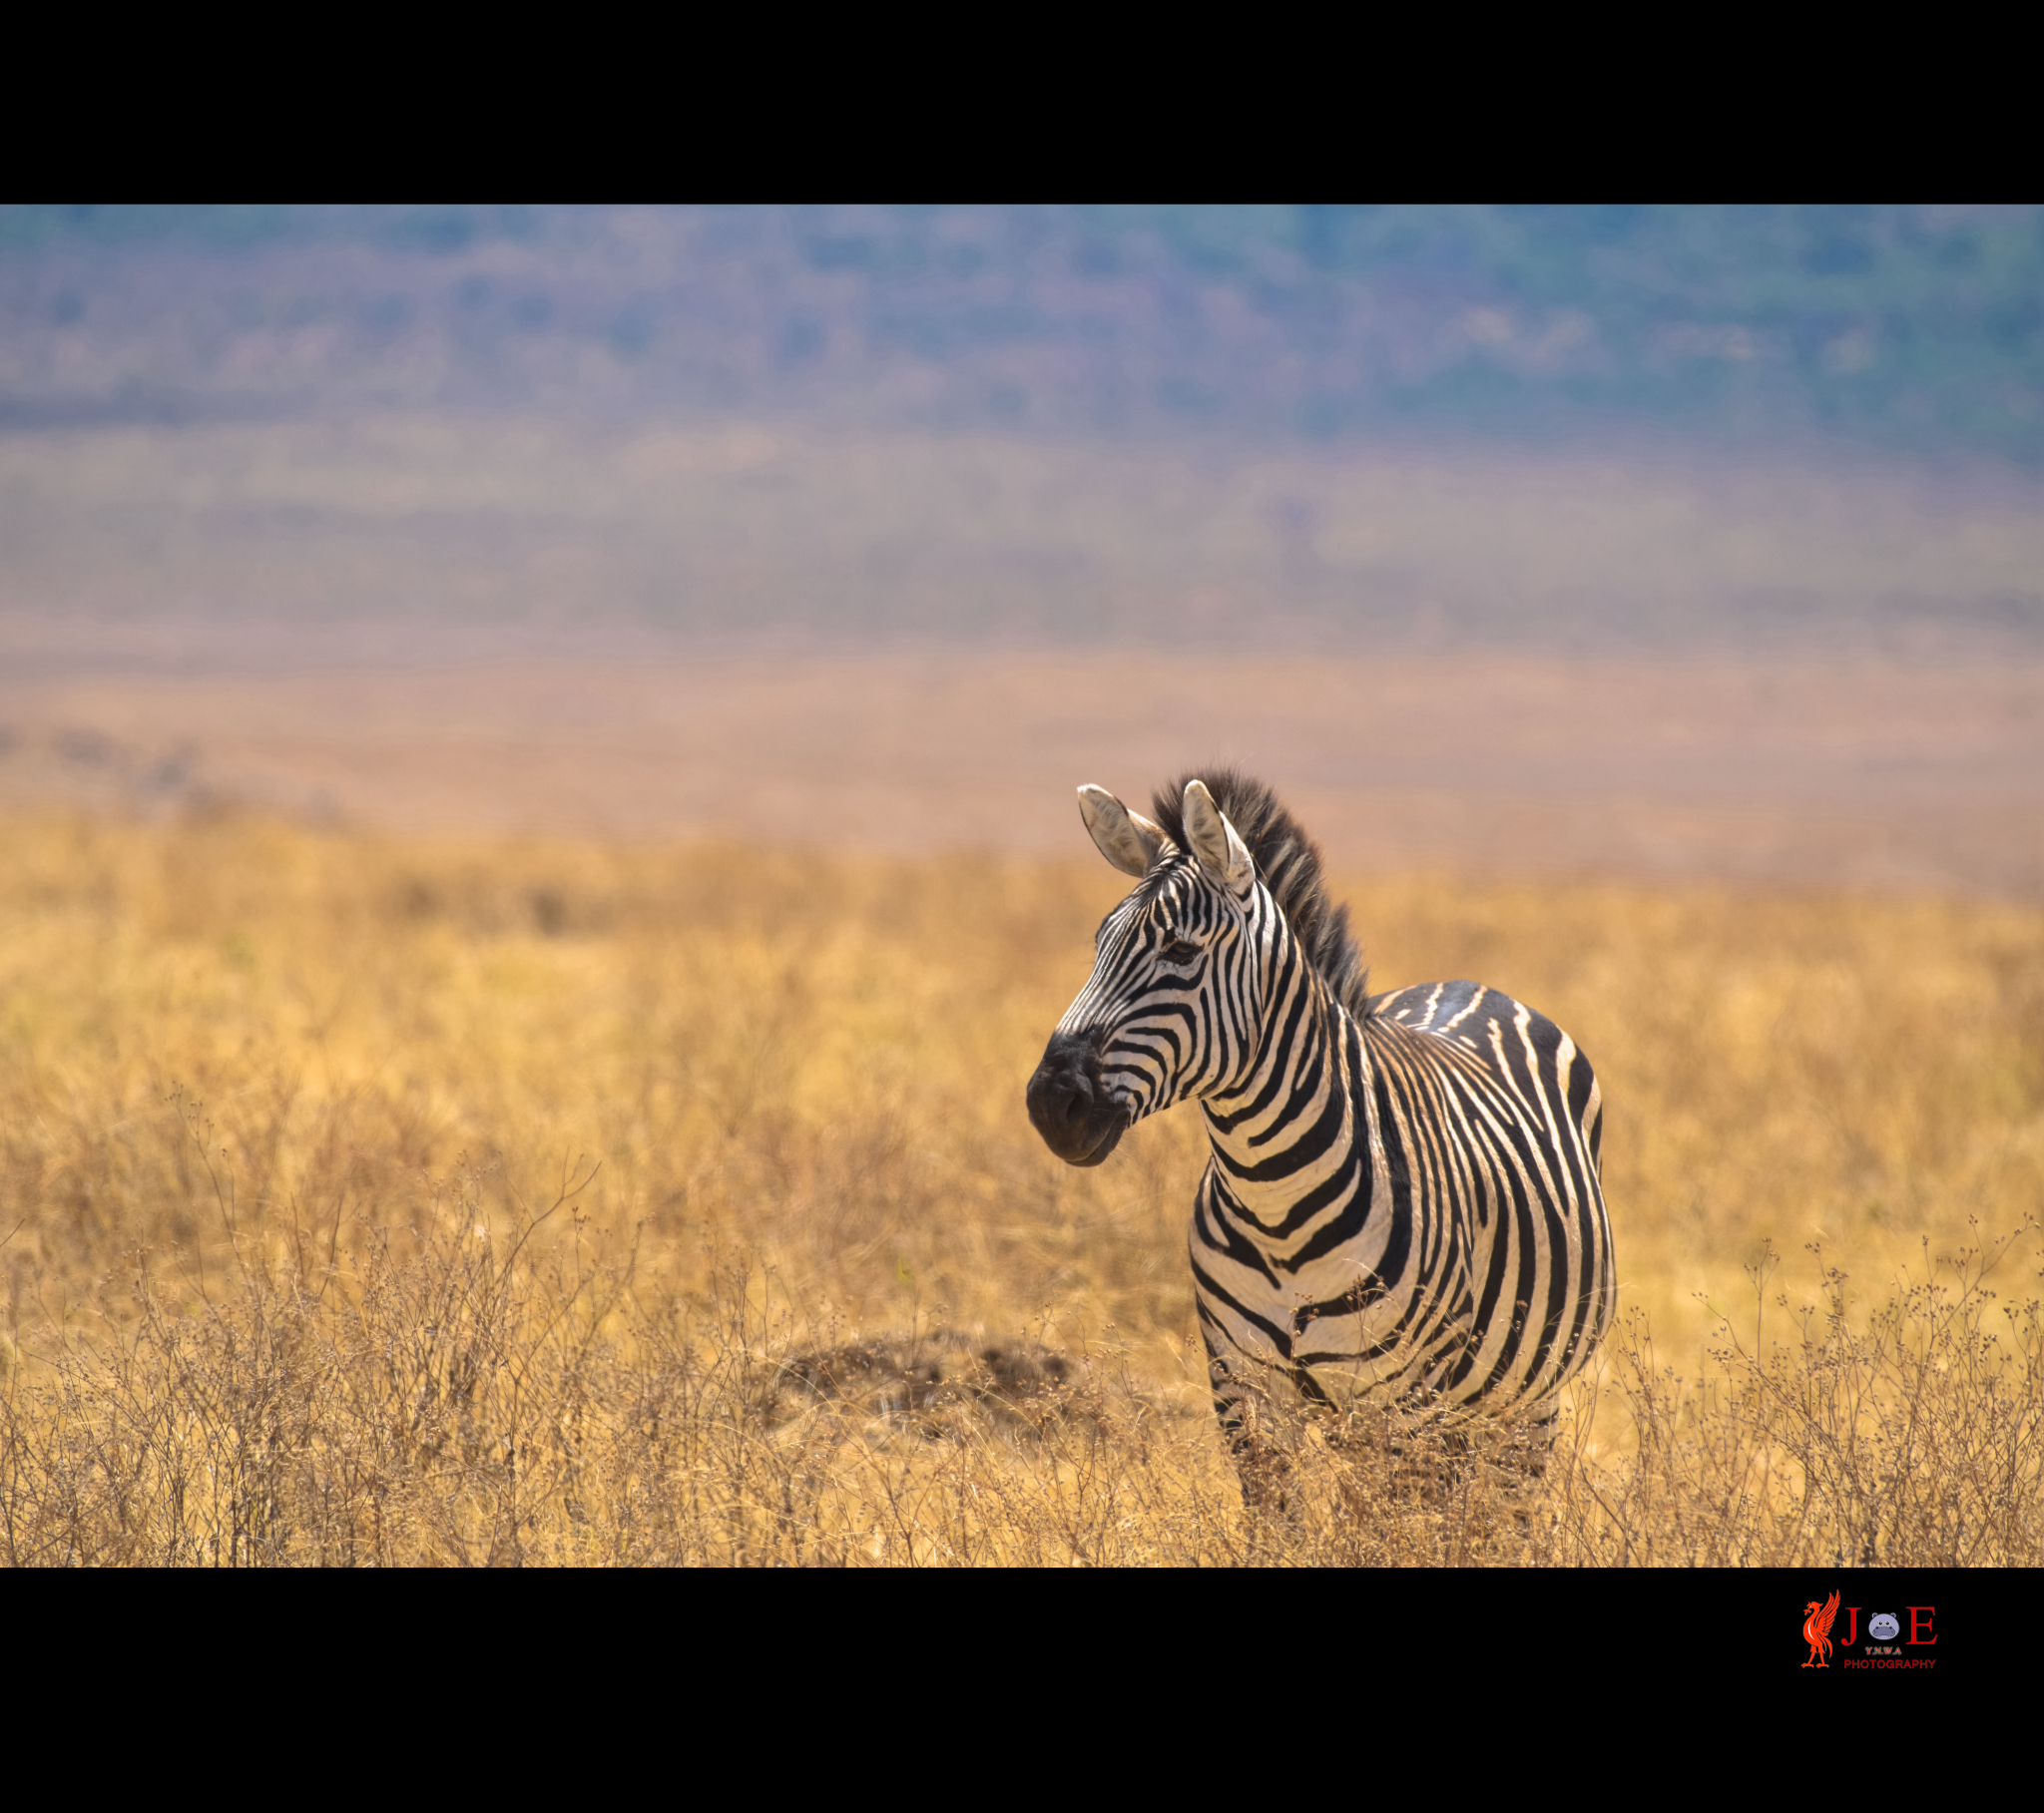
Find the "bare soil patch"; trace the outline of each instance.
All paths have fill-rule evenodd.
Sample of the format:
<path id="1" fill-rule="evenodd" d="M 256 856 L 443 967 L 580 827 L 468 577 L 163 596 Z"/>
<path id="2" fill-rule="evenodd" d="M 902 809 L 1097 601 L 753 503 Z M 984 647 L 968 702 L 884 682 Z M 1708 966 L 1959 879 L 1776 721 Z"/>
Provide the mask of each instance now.
<path id="1" fill-rule="evenodd" d="M 606 656 L 494 658 L 450 644 L 434 659 L 328 661 L 303 669 L 142 661 L 0 662 L 0 805 L 67 803 L 145 816 L 232 804 L 403 830 L 653 837 L 711 833 L 775 844 L 912 853 L 950 847 L 1053 854 L 1082 848 L 1072 789 L 1089 780 L 1141 798 L 1163 777 L 1203 760 L 1235 760 L 1271 777 L 1344 870 L 1727 879 L 2036 896 L 2044 892 L 2044 666 L 1716 660 L 1547 661 L 1499 656 L 1255 657 L 900 652 L 834 659 L 760 653 L 692 656 L 652 644 Z"/>

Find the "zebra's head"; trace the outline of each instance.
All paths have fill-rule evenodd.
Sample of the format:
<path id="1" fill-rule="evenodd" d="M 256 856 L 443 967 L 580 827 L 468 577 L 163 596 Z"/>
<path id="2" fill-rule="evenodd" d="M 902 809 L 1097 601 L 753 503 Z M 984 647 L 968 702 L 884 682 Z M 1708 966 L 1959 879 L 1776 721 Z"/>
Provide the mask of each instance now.
<path id="1" fill-rule="evenodd" d="M 1079 803 L 1088 831 L 1107 860 L 1141 883 L 1099 927 L 1093 974 L 1057 1028 L 1026 1092 L 1031 1121 L 1052 1150 L 1074 1165 L 1100 1164 L 1134 1122 L 1176 1102 L 1219 1094 L 1246 1080 L 1256 1056 L 1269 934 L 1281 923 L 1247 844 L 1200 779 L 1185 784 L 1179 814 L 1187 848 L 1101 787 L 1080 787 Z"/>

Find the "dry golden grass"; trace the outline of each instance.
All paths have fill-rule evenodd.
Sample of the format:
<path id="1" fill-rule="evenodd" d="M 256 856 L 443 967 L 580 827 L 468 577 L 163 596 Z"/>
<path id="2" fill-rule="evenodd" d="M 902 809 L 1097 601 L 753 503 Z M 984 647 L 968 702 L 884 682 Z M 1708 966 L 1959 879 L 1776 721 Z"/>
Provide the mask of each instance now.
<path id="1" fill-rule="evenodd" d="M 1991 905 L 1398 880 L 1345 887 L 1385 985 L 1472 974 L 1552 1013 L 1595 1058 L 1607 1100 L 1607 1176 L 1627 1320 L 1539 1477 L 1413 1431 L 1301 1432 L 1290 1518 L 1247 1515 L 1208 1406 L 1182 1241 L 1204 1141 L 1190 1112 L 1144 1126 L 1099 1171 L 1071 1171 L 1043 1150 L 1022 1113 L 1022 1086 L 1090 961 L 1090 931 L 1123 885 L 1104 865 L 834 859 L 719 848 L 402 842 L 232 818 L 157 828 L 22 819 L 0 835 L 0 1516 L 11 1562 L 1512 1563 L 2031 1563 L 2044 1560 L 2044 1361 L 2034 1220 L 2044 1200 L 2044 912 Z"/>

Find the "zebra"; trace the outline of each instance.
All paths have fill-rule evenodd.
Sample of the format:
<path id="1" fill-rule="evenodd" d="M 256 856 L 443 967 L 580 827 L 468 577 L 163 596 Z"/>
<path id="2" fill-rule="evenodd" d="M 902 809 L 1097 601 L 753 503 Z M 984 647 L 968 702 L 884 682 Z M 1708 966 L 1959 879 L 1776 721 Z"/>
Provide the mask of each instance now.
<path id="1" fill-rule="evenodd" d="M 1078 790 L 1083 822 L 1104 857 L 1139 883 L 1098 929 L 1093 973 L 1058 1025 L 1026 1090 L 1029 1118 L 1052 1152 L 1075 1166 L 1103 1163 L 1132 1124 L 1187 1099 L 1201 1103 L 1212 1146 L 1189 1227 L 1191 1269 L 1218 1417 L 1252 1500 L 1272 1495 L 1286 1465 L 1270 1432 L 1274 1410 L 1348 1418 L 1370 1404 L 1429 1417 L 1448 1430 L 1486 1416 L 1550 1431 L 1561 1387 L 1587 1364 L 1613 1320 L 1613 1245 L 1600 1181 L 1601 1098 L 1589 1061 L 1553 1022 L 1497 991 L 1466 981 L 1421 984 L 1372 997 L 1346 908 L 1327 899 L 1320 851 L 1265 784 L 1230 769 L 1183 776 L 1156 795 L 1153 822 L 1096 785 Z"/>

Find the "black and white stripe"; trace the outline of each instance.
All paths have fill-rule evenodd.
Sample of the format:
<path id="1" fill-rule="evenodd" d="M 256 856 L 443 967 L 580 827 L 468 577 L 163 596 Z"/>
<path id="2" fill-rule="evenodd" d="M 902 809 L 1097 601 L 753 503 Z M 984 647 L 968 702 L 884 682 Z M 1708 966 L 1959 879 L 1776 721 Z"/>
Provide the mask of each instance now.
<path id="1" fill-rule="evenodd" d="M 1153 823 L 1098 789 L 1081 790 L 1087 825 L 1110 860 L 1142 879 L 1099 929 L 1093 974 L 1056 1031 L 1028 1093 L 1031 1116 L 1052 1149 L 1076 1164 L 1102 1161 L 1128 1126 L 1181 1100 L 1201 1103 L 1213 1150 L 1196 1199 L 1189 1250 L 1222 1425 L 1239 1446 L 1258 1398 L 1299 1400 L 1342 1412 L 1379 1399 L 1455 1421 L 1479 1414 L 1542 1419 L 1603 1338 L 1613 1314 L 1612 1244 L 1599 1177 L 1601 1099 L 1588 1061 L 1555 1024 L 1508 997 L 1468 981 L 1425 985 L 1371 998 L 1344 912 L 1325 900 L 1317 850 L 1262 784 L 1223 772 L 1160 793 Z"/>

